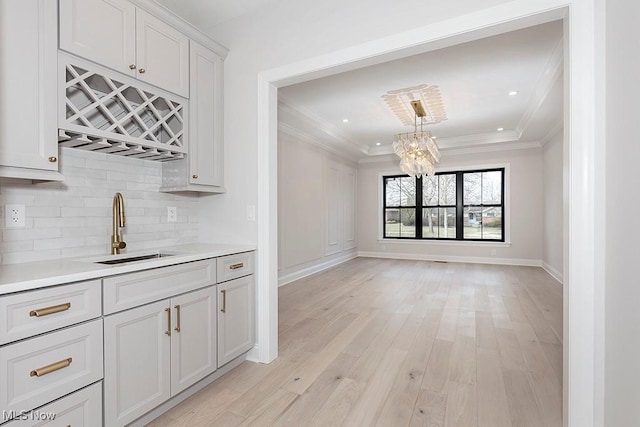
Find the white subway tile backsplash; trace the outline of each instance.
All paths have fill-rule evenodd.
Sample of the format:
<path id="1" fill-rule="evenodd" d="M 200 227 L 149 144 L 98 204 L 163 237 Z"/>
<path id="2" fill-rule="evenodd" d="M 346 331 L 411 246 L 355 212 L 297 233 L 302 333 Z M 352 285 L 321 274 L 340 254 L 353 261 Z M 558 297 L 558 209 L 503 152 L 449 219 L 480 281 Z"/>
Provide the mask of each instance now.
<path id="1" fill-rule="evenodd" d="M 53 249 L 55 250 L 37 251 L 30 251 L 7 253 L 3 253 L 2 260 L 3 264 L 15 264 L 19 263 L 39 261 L 57 259 L 62 258 L 60 249 Z"/>
<path id="2" fill-rule="evenodd" d="M 27 228 L 23 229 L 7 229 L 3 230 L 2 238 L 4 242 L 31 240 L 57 238 L 61 236 L 61 232 L 59 228 L 48 228 L 40 229 Z"/>
<path id="3" fill-rule="evenodd" d="M 24 240 L 22 241 L 13 241 L 15 242 L 6 241 L 0 242 L 0 251 L 4 253 L 29 251 L 33 250 L 33 240 Z"/>
<path id="4" fill-rule="evenodd" d="M 111 215 L 110 211 L 108 207 L 96 208 L 98 207 L 88 207 L 90 208 L 82 207 L 61 207 L 61 215 L 65 217 L 107 217 Z"/>
<path id="5" fill-rule="evenodd" d="M 161 184 L 161 163 L 72 149 L 62 148 L 60 152 L 60 171 L 65 177 L 64 182 L 44 182 L 31 184 L 21 181 L 0 183 L 0 219 L 6 204 L 24 204 L 26 208 L 26 227 L 22 229 L 4 229 L 4 221 L 0 226 L 0 264 L 8 264 L 82 256 L 108 254 L 112 222 L 112 199 L 116 191 L 122 192 L 125 202 L 126 226 L 121 230 L 129 252 L 198 241 L 198 197 L 162 193 L 158 191 Z M 177 206 L 178 216 L 176 223 L 166 223 L 167 206 Z"/>
<path id="6" fill-rule="evenodd" d="M 75 247 L 81 247 L 85 246 L 85 237 L 63 237 L 65 238 L 49 239 L 39 239 L 34 241 L 34 251 L 54 249 L 70 248 Z"/>
<path id="7" fill-rule="evenodd" d="M 33 218 L 52 218 L 59 217 L 61 211 L 60 207 L 56 206 L 26 206 L 26 216 Z"/>

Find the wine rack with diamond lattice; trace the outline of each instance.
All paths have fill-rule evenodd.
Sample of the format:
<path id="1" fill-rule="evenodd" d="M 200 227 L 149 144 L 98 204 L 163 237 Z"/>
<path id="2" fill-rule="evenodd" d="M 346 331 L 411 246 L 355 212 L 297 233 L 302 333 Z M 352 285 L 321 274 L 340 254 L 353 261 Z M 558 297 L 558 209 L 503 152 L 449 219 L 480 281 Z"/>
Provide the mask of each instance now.
<path id="1" fill-rule="evenodd" d="M 187 151 L 186 146 L 186 108 L 187 100 L 165 92 L 134 79 L 64 54 L 60 54 L 60 61 L 64 78 L 63 85 L 64 108 L 60 110 L 58 145 L 106 153 L 160 161 L 181 159 Z"/>

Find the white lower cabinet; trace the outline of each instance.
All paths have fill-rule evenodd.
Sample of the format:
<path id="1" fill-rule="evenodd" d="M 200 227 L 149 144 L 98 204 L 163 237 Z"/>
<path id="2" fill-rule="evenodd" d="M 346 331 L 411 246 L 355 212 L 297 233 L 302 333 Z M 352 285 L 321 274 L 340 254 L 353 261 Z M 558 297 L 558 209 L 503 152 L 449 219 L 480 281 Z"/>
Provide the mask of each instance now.
<path id="1" fill-rule="evenodd" d="M 84 427 L 94 427 L 102 425 L 102 383 L 100 382 L 94 384 L 37 409 L 32 411 L 16 412 L 8 414 L 12 421 L 2 426 L 4 427 L 48 427 L 61 426 Z"/>
<path id="2" fill-rule="evenodd" d="M 255 343 L 254 275 L 250 275 L 218 284 L 218 334 L 217 338 L 218 344 L 218 366 L 220 367 L 252 348 Z"/>
<path id="3" fill-rule="evenodd" d="M 105 400 L 105 425 L 110 426 L 119 426 L 127 424 L 170 398 L 170 337 L 164 334 L 170 328 L 166 310 L 170 308 L 169 301 L 165 300 L 113 315 L 104 317 L 105 349 L 105 378 L 104 382 Z"/>
<path id="4" fill-rule="evenodd" d="M 215 338 L 216 329 L 215 304 L 215 286 L 207 288 L 105 317 L 105 409 L 105 425 L 110 426 L 123 426 L 133 421 L 212 372 L 216 369 Z"/>
<path id="5" fill-rule="evenodd" d="M 93 321 L 8 345 L 0 348 L 0 409 L 10 411 L 22 411 L 36 408 L 97 381 L 103 378 L 103 339 L 102 320 L 98 319 Z"/>
<path id="6" fill-rule="evenodd" d="M 171 343 L 171 394 L 175 395 L 211 373 L 217 369 L 216 344 L 216 300 L 215 287 L 211 287 L 172 298 L 171 302 L 176 319 L 176 326 L 172 332 Z"/>

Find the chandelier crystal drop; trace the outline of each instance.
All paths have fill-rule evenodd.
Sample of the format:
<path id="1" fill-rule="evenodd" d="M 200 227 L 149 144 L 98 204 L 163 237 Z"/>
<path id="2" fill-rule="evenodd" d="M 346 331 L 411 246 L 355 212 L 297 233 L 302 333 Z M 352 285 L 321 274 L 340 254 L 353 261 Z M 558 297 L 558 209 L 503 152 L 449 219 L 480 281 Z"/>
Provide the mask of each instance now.
<path id="1" fill-rule="evenodd" d="M 436 142 L 430 132 L 422 130 L 422 117 L 424 117 L 425 113 L 420 101 L 412 101 L 411 104 L 415 112 L 414 132 L 410 132 L 400 133 L 396 135 L 392 146 L 394 151 L 400 158 L 400 167 L 401 171 L 413 177 L 426 175 L 432 177 L 435 173 L 435 164 L 439 162 L 440 158 L 440 153 Z M 418 118 L 420 118 L 420 130 L 418 130 Z"/>

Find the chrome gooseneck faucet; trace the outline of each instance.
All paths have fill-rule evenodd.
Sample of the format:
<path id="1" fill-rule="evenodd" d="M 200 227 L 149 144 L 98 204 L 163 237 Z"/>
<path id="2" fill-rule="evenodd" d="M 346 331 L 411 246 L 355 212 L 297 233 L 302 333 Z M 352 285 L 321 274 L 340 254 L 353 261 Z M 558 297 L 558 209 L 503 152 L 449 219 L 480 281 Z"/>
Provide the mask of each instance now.
<path id="1" fill-rule="evenodd" d="M 120 192 L 116 192 L 113 199 L 113 228 L 111 240 L 111 253 L 114 255 L 119 254 L 121 249 L 126 248 L 126 243 L 122 239 L 119 228 L 125 226 L 124 201 L 122 194 Z"/>

